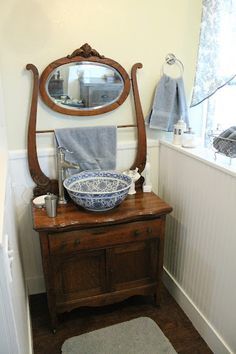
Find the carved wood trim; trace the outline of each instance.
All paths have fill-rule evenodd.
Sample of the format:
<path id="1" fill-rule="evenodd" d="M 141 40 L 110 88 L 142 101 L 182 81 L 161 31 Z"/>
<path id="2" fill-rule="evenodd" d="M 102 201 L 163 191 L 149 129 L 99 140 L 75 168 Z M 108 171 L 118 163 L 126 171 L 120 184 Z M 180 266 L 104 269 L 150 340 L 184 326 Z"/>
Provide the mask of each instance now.
<path id="1" fill-rule="evenodd" d="M 37 186 L 34 190 L 34 195 L 41 195 L 51 191 L 53 192 L 57 191 L 57 181 L 50 180 L 42 171 L 38 161 L 38 158 L 36 144 L 36 133 L 37 111 L 38 98 L 39 86 L 39 76 L 38 69 L 32 64 L 27 64 L 26 69 L 32 71 L 33 77 L 33 89 L 31 102 L 30 115 L 28 126 L 27 152 L 29 172 L 33 180 Z"/>
<path id="2" fill-rule="evenodd" d="M 71 59 L 78 56 L 85 58 L 93 57 L 97 57 L 103 59 L 104 57 L 105 56 L 101 55 L 87 43 L 86 43 L 79 48 L 74 51 L 73 52 L 72 54 L 67 56 L 68 59 Z"/>
<path id="3" fill-rule="evenodd" d="M 142 64 L 141 63 L 138 63 L 134 64 L 131 70 L 131 75 L 132 85 L 134 100 L 136 117 L 137 125 L 137 140 L 138 140 L 136 156 L 135 160 L 131 168 L 132 169 L 138 168 L 140 173 L 144 170 L 146 163 L 147 146 L 146 139 L 146 132 L 144 118 L 140 99 L 137 82 L 137 78 L 136 74 L 138 69 L 142 68 Z M 136 185 L 142 185 L 144 180 L 142 177 L 137 181 Z"/>

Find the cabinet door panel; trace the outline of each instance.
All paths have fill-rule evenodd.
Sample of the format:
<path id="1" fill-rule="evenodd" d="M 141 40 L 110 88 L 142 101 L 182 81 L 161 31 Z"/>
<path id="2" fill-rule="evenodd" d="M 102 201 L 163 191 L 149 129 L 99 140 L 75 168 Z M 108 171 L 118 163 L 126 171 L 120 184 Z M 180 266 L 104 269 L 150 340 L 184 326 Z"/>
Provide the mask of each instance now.
<path id="1" fill-rule="evenodd" d="M 106 285 L 105 274 L 105 250 L 98 250 L 100 251 L 84 252 L 62 257 L 53 261 L 54 272 L 54 283 L 57 302 L 68 301 L 99 294 L 105 292 Z"/>
<path id="2" fill-rule="evenodd" d="M 148 240 L 149 241 L 131 243 L 127 245 L 119 246 L 112 249 L 111 262 L 112 282 L 112 286 L 113 290 L 119 290 L 146 285 L 157 281 L 157 265 L 158 243 L 158 239 Z"/>

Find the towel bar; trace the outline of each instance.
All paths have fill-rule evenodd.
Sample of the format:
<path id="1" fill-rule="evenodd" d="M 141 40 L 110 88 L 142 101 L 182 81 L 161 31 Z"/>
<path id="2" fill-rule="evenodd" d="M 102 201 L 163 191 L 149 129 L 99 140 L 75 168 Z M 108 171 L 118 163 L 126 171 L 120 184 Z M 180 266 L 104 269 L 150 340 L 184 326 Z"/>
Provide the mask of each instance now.
<path id="1" fill-rule="evenodd" d="M 54 130 L 37 130 L 36 132 L 37 134 L 48 133 L 54 133 Z M 133 127 L 137 127 L 137 125 L 119 125 L 121 126 L 117 126 L 117 128 L 124 128 Z"/>

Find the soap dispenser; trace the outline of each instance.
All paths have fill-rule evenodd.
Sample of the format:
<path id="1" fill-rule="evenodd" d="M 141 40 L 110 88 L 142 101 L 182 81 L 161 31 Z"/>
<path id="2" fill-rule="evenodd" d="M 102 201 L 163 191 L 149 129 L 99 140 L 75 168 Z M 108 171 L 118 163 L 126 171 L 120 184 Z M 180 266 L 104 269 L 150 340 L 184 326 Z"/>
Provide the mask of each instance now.
<path id="1" fill-rule="evenodd" d="M 186 131 L 186 124 L 182 118 L 180 119 L 179 119 L 177 123 L 179 128 L 180 128 L 184 131 L 182 132 Z"/>

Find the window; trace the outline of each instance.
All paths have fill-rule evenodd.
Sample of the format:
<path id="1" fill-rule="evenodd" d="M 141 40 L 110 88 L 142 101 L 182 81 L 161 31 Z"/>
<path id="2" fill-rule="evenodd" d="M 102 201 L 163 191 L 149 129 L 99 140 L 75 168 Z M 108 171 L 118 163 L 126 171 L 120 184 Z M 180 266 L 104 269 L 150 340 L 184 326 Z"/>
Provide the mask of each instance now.
<path id="1" fill-rule="evenodd" d="M 210 131 L 218 129 L 225 129 L 236 124 L 236 46 L 232 44 L 236 42 L 236 1 L 228 0 L 203 0 L 202 11 L 202 17 L 199 46 L 198 59 L 192 101 L 192 107 L 199 105 L 203 117 L 202 121 L 199 125 L 201 131 L 205 136 L 207 142 L 209 142 L 208 135 Z"/>
<path id="2" fill-rule="evenodd" d="M 214 100 L 214 104 L 215 108 L 213 124 L 215 126 L 219 126 L 225 129 L 230 126 L 236 125 L 236 80 L 233 80 L 233 81 L 226 85 L 217 92 L 216 93 L 211 99 Z"/>

